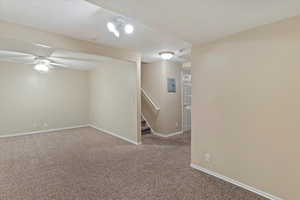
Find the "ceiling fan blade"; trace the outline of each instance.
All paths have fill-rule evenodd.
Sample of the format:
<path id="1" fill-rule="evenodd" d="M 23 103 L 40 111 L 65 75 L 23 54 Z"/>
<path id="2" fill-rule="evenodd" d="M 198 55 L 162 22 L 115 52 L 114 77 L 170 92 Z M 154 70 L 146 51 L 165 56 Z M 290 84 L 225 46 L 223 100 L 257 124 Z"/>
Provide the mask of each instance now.
<path id="1" fill-rule="evenodd" d="M 1 60 L 4 61 L 11 61 L 22 62 L 22 61 L 24 62 L 33 61 L 31 62 L 35 61 L 35 57 L 33 56 L 1 56 L 0 54 L 0 62 Z"/>
<path id="2" fill-rule="evenodd" d="M 49 57 L 55 50 L 52 48 L 46 45 L 28 42 L 23 41 L 14 39 L 6 38 L 0 38 L 0 50 L 7 51 L 19 52 L 20 53 L 34 55 L 40 57 Z"/>
<path id="3" fill-rule="evenodd" d="M 56 66 L 60 66 L 66 68 L 73 69 L 84 70 L 88 70 L 93 68 L 97 66 L 97 64 L 90 62 L 81 61 L 69 60 L 63 60 L 56 58 L 57 59 L 49 58 L 49 61 L 50 59 L 52 65 Z"/>
<path id="4" fill-rule="evenodd" d="M 68 68 L 68 66 L 66 65 L 61 64 L 52 62 L 51 61 L 50 65 L 54 66 L 65 67 L 63 68 Z"/>
<path id="5" fill-rule="evenodd" d="M 67 57 L 59 57 L 51 56 L 50 59 L 56 60 L 60 62 L 75 62 L 73 61 L 78 62 L 93 63 L 100 63 L 104 61 L 102 60 L 103 61 L 98 60 L 90 59 L 77 58 Z"/>
<path id="6" fill-rule="evenodd" d="M 23 64 L 21 63 L 26 64 L 33 63 L 35 61 L 36 57 L 34 55 L 17 52 L 11 51 L 6 51 L 0 50 L 0 61 L 4 61 L 18 63 Z"/>
<path id="7" fill-rule="evenodd" d="M 95 67 L 100 65 L 98 64 L 101 62 L 96 62 L 81 60 L 72 59 L 60 58 L 55 58 L 52 57 L 48 58 L 50 61 L 56 63 L 68 66 L 68 68 L 80 69 L 87 70 Z"/>
<path id="8" fill-rule="evenodd" d="M 106 60 L 109 60 L 110 58 L 102 56 L 91 54 L 84 53 L 80 52 L 69 51 L 65 50 L 56 50 L 52 55 L 51 57 L 54 58 L 64 59 L 80 61 L 95 62 L 102 62 Z"/>
<path id="9" fill-rule="evenodd" d="M 21 53 L 23 52 L 10 51 L 4 50 L 0 50 L 0 57 L 33 57 L 35 56 L 31 54 Z"/>
<path id="10" fill-rule="evenodd" d="M 28 65 L 35 64 L 35 60 L 33 59 L 16 58 L 0 58 L 0 63 L 1 61 L 4 62 L 9 62 L 19 64 L 23 64 Z"/>

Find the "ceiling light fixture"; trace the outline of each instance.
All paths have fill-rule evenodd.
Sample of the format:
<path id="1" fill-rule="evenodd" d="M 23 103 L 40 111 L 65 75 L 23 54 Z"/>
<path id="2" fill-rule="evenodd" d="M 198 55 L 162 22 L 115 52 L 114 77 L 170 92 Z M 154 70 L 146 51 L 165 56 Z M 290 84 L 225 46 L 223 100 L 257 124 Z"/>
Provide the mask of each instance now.
<path id="1" fill-rule="evenodd" d="M 126 34 L 132 34 L 134 31 L 134 26 L 131 24 L 127 23 L 125 19 L 121 17 L 118 17 L 112 20 L 107 23 L 107 29 L 112 33 L 118 38 L 120 37 L 120 33 L 123 32 Z"/>
<path id="2" fill-rule="evenodd" d="M 128 34 L 132 34 L 134 32 L 134 28 L 133 25 L 129 24 L 126 24 L 124 28 L 125 33 Z"/>
<path id="3" fill-rule="evenodd" d="M 107 28 L 109 31 L 109 32 L 113 33 L 118 39 L 120 36 L 120 34 L 118 30 L 117 31 L 117 26 L 113 23 L 112 22 L 108 22 L 107 24 Z"/>
<path id="4" fill-rule="evenodd" d="M 49 67 L 50 61 L 46 60 L 38 60 L 36 65 L 34 67 L 35 70 L 41 72 L 47 72 L 49 71 Z"/>
<path id="5" fill-rule="evenodd" d="M 107 25 L 108 30 L 111 32 L 115 31 L 116 29 L 116 27 L 114 23 L 110 22 L 108 22 Z"/>
<path id="6" fill-rule="evenodd" d="M 120 36 L 120 32 L 117 30 L 116 29 L 113 33 L 118 39 Z"/>
<path id="7" fill-rule="evenodd" d="M 159 55 L 162 59 L 167 60 L 169 60 L 174 57 L 175 53 L 170 51 L 163 51 L 165 52 L 160 52 Z"/>

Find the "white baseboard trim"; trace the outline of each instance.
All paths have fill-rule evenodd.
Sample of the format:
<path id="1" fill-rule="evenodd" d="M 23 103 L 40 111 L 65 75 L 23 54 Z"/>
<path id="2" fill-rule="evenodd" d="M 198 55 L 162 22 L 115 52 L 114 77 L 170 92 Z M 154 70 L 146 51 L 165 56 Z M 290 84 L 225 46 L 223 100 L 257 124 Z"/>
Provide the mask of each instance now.
<path id="1" fill-rule="evenodd" d="M 154 135 L 161 137 L 162 137 L 166 138 L 178 135 L 183 134 L 183 131 L 181 131 L 173 133 L 166 134 L 162 133 L 157 133 L 159 132 L 152 131 Z"/>
<path id="2" fill-rule="evenodd" d="M 21 136 L 31 135 L 36 134 L 47 133 L 60 131 L 64 130 L 80 128 L 88 127 L 90 125 L 81 125 L 77 126 L 67 127 L 52 129 L 42 130 L 29 132 L 21 133 L 17 133 L 5 135 L 0 135 L 0 138 L 5 138 Z"/>
<path id="3" fill-rule="evenodd" d="M 238 186 L 252 192 L 269 199 L 272 200 L 283 200 L 283 199 L 267 193 L 265 192 L 250 186 L 242 183 L 240 182 L 225 176 L 207 169 L 195 164 L 191 164 L 191 167 L 195 169 L 203 172 L 207 174 L 218 178 L 230 183 Z"/>
<path id="4" fill-rule="evenodd" d="M 16 133 L 4 135 L 0 135 L 0 138 L 6 138 L 22 136 L 37 134 L 48 133 L 60 131 L 72 129 L 88 127 L 91 127 L 100 131 L 111 135 L 119 138 L 126 141 L 134 144 L 137 145 L 141 144 L 126 138 L 118 135 L 107 130 L 102 129 L 90 124 L 85 124 L 87 125 L 82 125 L 67 127 L 52 129 L 43 130 L 28 132 L 20 133 Z"/>
<path id="5" fill-rule="evenodd" d="M 174 133 L 170 133 L 166 134 L 157 132 L 152 128 L 150 124 L 144 116 L 142 113 L 142 117 L 146 122 L 150 128 L 152 133 L 157 136 L 167 138 L 167 137 L 171 137 L 176 135 L 183 134 L 183 131 L 179 131 Z"/>
<path id="6" fill-rule="evenodd" d="M 103 129 L 91 124 L 87 125 L 103 133 L 105 133 L 113 136 L 126 141 L 133 144 L 138 145 L 142 144 L 140 143 L 138 143 L 134 141 L 119 135 L 110 131 Z"/>

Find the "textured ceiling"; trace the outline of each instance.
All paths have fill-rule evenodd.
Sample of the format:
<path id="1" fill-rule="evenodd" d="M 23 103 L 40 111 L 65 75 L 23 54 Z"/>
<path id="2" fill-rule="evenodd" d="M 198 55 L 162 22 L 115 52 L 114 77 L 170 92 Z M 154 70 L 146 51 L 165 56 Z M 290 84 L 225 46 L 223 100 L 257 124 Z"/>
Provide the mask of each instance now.
<path id="1" fill-rule="evenodd" d="M 143 56 L 143 62 L 150 62 L 160 60 L 158 52 L 165 50 L 179 51 L 181 49 L 188 49 L 192 46 L 190 44 L 171 35 L 166 34 L 161 31 L 155 30 L 131 18 L 124 18 L 135 26 L 135 33 L 131 35 L 121 35 L 120 39 L 115 38 L 106 28 L 106 23 L 117 16 L 121 16 L 121 14 L 107 10 L 96 5 L 83 0 L 28 0 L 24 1 L 16 0 L 0 0 L 0 20 L 3 20 L 33 27 L 52 32 L 58 33 L 80 39 L 95 42 L 101 44 L 106 44 L 116 47 L 129 49 L 141 52 Z M 179 61 L 185 60 L 180 58 L 173 59 Z"/>
<path id="2" fill-rule="evenodd" d="M 294 0 L 220 0 L 138 0 L 87 0 L 104 7 L 124 14 L 138 20 L 143 23 L 154 28 L 168 32 L 194 44 L 198 44 L 222 38 L 228 35 L 255 27 L 260 25 L 274 22 L 286 18 L 300 14 L 300 0 Z"/>
<path id="3" fill-rule="evenodd" d="M 190 52 L 191 44 L 199 44 L 222 38 L 228 35 L 255 27 L 261 25 L 270 23 L 300 14 L 300 0 L 254 0 L 250 1 L 232 0 L 191 0 L 187 1 L 177 0 L 76 0 L 28 0 L 24 1 L 16 0 L 0 0 L 0 19 L 41 29 L 69 36 L 80 39 L 127 49 L 131 49 L 142 53 L 144 62 L 150 62 L 159 60 L 158 52 L 165 50 L 171 50 L 176 52 L 181 55 Z M 131 35 L 122 35 L 120 39 L 116 39 L 106 28 L 106 23 L 115 17 L 120 15 L 126 18 L 126 20 L 134 25 L 136 29 L 135 33 Z M 181 57 L 174 57 L 178 61 L 186 61 Z M 186 51 L 180 52 L 181 49 Z"/>

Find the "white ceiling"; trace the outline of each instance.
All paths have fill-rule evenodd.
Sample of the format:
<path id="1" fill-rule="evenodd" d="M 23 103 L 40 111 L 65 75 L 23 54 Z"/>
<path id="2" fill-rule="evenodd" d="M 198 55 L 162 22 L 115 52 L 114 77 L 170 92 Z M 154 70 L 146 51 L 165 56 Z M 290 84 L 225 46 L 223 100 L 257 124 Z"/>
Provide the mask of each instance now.
<path id="1" fill-rule="evenodd" d="M 135 20 L 129 18 L 125 18 L 135 26 L 135 33 L 131 35 L 122 35 L 120 39 L 115 38 L 106 28 L 106 23 L 115 17 L 120 15 L 83 0 L 21 0 L 0 0 L 0 20 L 2 20 L 30 26 L 44 30 L 61 34 L 84 40 L 92 41 L 101 44 L 107 44 L 112 46 L 134 50 L 142 53 L 144 62 L 152 62 L 160 59 L 158 55 L 159 52 L 165 50 L 179 51 L 181 49 L 188 49 L 192 46 L 190 44 L 171 35 L 165 34 L 159 31 L 154 30 L 142 24 Z M 174 58 L 174 60 L 181 61 L 184 59 L 179 58 Z"/>
<path id="2" fill-rule="evenodd" d="M 258 26 L 264 24 L 270 23 L 293 16 L 300 15 L 300 0 L 88 0 L 109 9 L 120 12 L 154 28 L 166 31 L 194 44 L 198 44 L 222 38 L 228 35 Z"/>
<path id="3" fill-rule="evenodd" d="M 20 24 L 27 25 L 45 30 L 62 34 L 81 39 L 109 45 L 117 47 L 126 48 L 142 52 L 143 56 L 143 61 L 148 62 L 159 60 L 158 52 L 165 50 L 171 50 L 179 52 L 180 49 L 190 49 L 191 43 L 198 44 L 222 38 L 228 35 L 261 25 L 271 23 L 286 18 L 300 14 L 300 0 L 250 0 L 246 1 L 238 0 L 161 0 L 50 0 L 0 0 L 0 19 Z M 136 30 L 133 35 L 123 35 L 119 40 L 106 30 L 106 22 L 119 15 L 125 16 L 135 26 Z M 183 60 L 176 57 L 175 60 Z"/>

